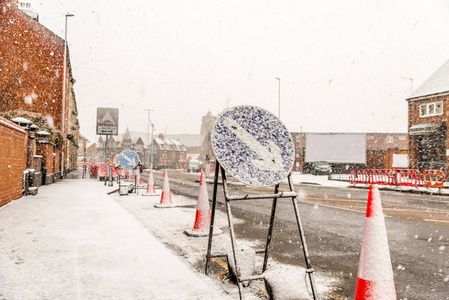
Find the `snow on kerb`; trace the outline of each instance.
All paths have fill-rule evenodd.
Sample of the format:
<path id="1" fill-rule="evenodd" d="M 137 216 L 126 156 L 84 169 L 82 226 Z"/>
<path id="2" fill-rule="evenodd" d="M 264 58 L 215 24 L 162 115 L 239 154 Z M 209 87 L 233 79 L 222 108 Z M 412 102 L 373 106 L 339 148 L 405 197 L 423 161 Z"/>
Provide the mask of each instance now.
<path id="1" fill-rule="evenodd" d="M 211 137 L 212 148 L 215 156 L 224 170 L 237 179 L 247 184 L 255 186 L 269 186 L 274 185 L 284 180 L 291 171 L 294 163 L 294 146 L 293 139 L 283 123 L 274 115 L 266 110 L 259 107 L 243 105 L 227 109 L 219 115 L 214 125 Z"/>

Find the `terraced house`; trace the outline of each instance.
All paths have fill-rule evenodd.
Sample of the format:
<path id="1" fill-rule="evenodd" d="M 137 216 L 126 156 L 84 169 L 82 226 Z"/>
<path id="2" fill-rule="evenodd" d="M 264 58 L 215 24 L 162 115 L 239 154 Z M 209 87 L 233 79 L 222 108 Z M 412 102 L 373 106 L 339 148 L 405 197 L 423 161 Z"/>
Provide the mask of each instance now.
<path id="1" fill-rule="evenodd" d="M 408 104 L 408 122 L 409 138 L 410 168 L 417 169 L 421 171 L 428 169 L 441 170 L 447 174 L 448 170 L 449 154 L 448 120 L 449 116 L 449 59 L 416 90 L 412 94 L 407 100 Z"/>

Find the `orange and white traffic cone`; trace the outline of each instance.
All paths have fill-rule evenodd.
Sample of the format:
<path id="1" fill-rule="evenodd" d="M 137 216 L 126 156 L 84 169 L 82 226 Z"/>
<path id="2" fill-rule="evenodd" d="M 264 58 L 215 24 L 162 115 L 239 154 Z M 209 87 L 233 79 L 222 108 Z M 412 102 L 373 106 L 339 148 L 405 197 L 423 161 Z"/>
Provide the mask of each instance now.
<path id="1" fill-rule="evenodd" d="M 173 204 L 172 200 L 171 195 L 169 184 L 168 176 L 167 174 L 167 170 L 164 170 L 164 175 L 162 191 L 161 200 L 159 204 L 155 204 L 154 206 L 158 208 L 168 208 L 175 207 L 178 205 Z"/>
<path id="2" fill-rule="evenodd" d="M 140 170 L 138 168 L 136 171 L 135 169 L 137 181 L 137 186 L 140 188 L 145 188 L 144 184 L 143 186 L 142 183 L 140 174 Z"/>
<path id="3" fill-rule="evenodd" d="M 184 231 L 185 234 L 191 236 L 205 236 L 209 235 L 209 229 L 211 216 L 210 212 L 208 194 L 206 182 L 205 177 L 205 173 L 201 172 L 199 192 L 196 212 L 195 221 L 193 229 Z M 214 230 L 214 235 L 222 233 L 222 231 L 218 229 Z"/>
<path id="4" fill-rule="evenodd" d="M 142 184 L 140 175 L 140 171 L 138 170 L 136 170 L 137 174 L 136 172 L 137 180 L 138 187 L 139 186 L 143 185 Z"/>
<path id="5" fill-rule="evenodd" d="M 363 234 L 362 244 L 358 271 L 358 275 L 354 300 L 369 299 L 380 299 L 385 300 L 396 299 L 396 294 L 386 230 L 385 222 L 382 210 L 380 195 L 377 185 L 371 185 L 370 188 Z"/>
<path id="6" fill-rule="evenodd" d="M 146 192 L 143 196 L 157 196 L 160 194 L 157 194 L 155 189 L 153 173 L 152 174 L 152 170 L 150 167 L 149 177 Z"/>

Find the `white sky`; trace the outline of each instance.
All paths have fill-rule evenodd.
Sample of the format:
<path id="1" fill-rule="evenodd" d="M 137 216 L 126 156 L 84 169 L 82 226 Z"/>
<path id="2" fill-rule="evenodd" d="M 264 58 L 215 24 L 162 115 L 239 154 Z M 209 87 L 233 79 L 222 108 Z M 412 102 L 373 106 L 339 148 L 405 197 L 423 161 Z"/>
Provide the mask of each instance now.
<path id="1" fill-rule="evenodd" d="M 148 124 L 146 108 L 155 109 L 151 114 L 157 133 L 200 133 L 201 117 L 210 111 L 217 116 L 224 108 L 244 104 L 260 106 L 278 115 L 278 81 L 275 77 L 281 77 L 281 118 L 290 131 L 329 132 L 407 132 L 407 107 L 405 99 L 410 95 L 411 81 L 401 77 L 412 78 L 415 90 L 449 58 L 449 2 L 443 0 L 427 1 L 334 1 L 330 0 L 308 1 L 210 1 L 64 0 L 35 0 L 41 23 L 64 38 L 64 16 L 68 11 L 76 16 L 68 19 L 68 37 L 82 134 L 95 142 L 96 107 L 117 107 L 120 112 L 120 134 L 126 130 L 146 132 Z"/>

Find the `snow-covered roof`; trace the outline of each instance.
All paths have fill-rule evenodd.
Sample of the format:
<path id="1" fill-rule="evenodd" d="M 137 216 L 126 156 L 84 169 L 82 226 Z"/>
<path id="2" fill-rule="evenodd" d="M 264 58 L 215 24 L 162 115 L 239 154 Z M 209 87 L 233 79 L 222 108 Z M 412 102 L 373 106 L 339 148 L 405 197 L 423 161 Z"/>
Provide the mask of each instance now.
<path id="1" fill-rule="evenodd" d="M 441 67 L 422 84 L 419 88 L 415 90 L 412 94 L 407 100 L 409 100 L 426 96 L 435 95 L 444 93 L 449 92 L 449 60 L 447 60 Z"/>
<path id="2" fill-rule="evenodd" d="M 200 147 L 204 139 L 204 134 L 167 134 L 166 137 L 168 138 L 177 140 L 187 147 Z"/>

